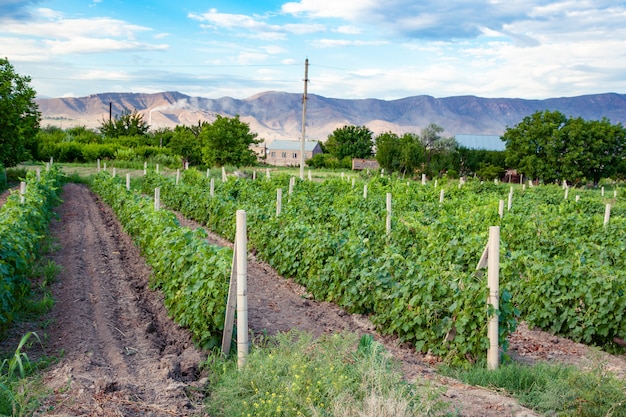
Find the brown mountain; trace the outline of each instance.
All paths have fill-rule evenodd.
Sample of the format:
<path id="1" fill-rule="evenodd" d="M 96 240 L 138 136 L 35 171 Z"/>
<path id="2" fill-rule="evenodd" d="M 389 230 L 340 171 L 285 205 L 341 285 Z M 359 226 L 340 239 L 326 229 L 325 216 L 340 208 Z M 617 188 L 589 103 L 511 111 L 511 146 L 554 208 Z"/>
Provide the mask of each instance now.
<path id="1" fill-rule="evenodd" d="M 445 129 L 446 134 L 479 134 L 500 135 L 509 127 L 515 126 L 525 117 L 539 110 L 557 110 L 569 117 L 581 117 L 588 120 L 599 120 L 605 117 L 613 123 L 626 123 L 626 95 L 613 93 L 535 100 L 465 96 L 438 98 L 423 95 L 388 101 L 375 99 L 340 99 L 309 95 L 307 105 L 307 138 L 324 140 L 337 128 L 346 125 L 368 126 L 374 133 L 390 131 L 400 134 L 407 132 L 418 132 L 430 123 L 436 123 Z M 113 117 L 125 110 L 136 110 L 144 115 L 144 119 L 154 127 L 173 127 L 179 124 L 191 125 L 205 120 L 213 121 L 216 114 L 231 117 L 236 115 L 249 124 L 252 131 L 268 141 L 275 139 L 296 139 L 301 137 L 302 105 L 302 94 L 280 92 L 264 92 L 245 99 L 224 98 L 214 99 L 187 96 L 178 92 L 163 92 L 152 94 L 130 93 L 105 93 L 76 98 L 48 98 L 36 99 L 43 116 L 42 126 L 55 125 L 63 127 L 82 125 L 93 128 L 109 117 L 109 107 Z"/>

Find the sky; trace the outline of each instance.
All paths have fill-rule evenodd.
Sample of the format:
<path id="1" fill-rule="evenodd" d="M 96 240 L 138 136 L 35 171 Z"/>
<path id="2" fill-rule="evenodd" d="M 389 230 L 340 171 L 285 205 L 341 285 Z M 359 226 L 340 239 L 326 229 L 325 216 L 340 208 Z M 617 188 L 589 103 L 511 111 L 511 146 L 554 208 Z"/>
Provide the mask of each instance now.
<path id="1" fill-rule="evenodd" d="M 443 97 L 473 95 L 478 97 L 540 99 L 612 92 L 626 94 L 626 2 L 595 0 L 255 0 L 247 1 L 103 0 L 0 0 L 0 57 L 6 57 L 20 75 L 31 76 L 31 84 L 40 97 L 78 97 L 107 92 L 153 93 L 173 90 L 192 96 L 211 98 L 232 97 L 240 100 L 265 91 L 304 92 L 305 60 L 309 59 L 307 93 L 342 99 L 374 98 L 388 100 L 420 95 Z"/>

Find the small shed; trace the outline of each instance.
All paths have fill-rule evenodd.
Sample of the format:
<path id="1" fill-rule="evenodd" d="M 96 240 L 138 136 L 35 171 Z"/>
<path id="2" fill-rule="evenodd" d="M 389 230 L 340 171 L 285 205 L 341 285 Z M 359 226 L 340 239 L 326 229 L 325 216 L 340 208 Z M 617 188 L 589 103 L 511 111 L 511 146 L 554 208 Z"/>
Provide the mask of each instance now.
<path id="1" fill-rule="evenodd" d="M 273 140 L 266 148 L 266 163 L 271 165 L 280 166 L 299 166 L 302 146 L 302 142 L 297 140 Z M 304 146 L 305 151 L 304 156 L 305 160 L 312 158 L 313 156 L 323 152 L 318 141 L 305 141 Z"/>

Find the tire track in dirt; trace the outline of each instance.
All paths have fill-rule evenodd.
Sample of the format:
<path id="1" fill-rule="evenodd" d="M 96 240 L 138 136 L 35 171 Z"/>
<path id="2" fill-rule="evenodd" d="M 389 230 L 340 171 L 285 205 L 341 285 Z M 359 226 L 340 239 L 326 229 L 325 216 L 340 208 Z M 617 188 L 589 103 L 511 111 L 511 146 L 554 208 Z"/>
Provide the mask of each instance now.
<path id="1" fill-rule="evenodd" d="M 200 387 L 198 365 L 203 358 L 202 354 L 194 348 L 188 333 L 180 328 L 168 318 L 161 297 L 155 292 L 148 289 L 149 269 L 130 239 L 122 230 L 110 208 L 104 204 L 84 185 L 67 184 L 62 195 L 63 203 L 58 210 L 60 218 L 51 225 L 51 234 L 60 244 L 60 248 L 51 256 L 62 269 L 57 281 L 53 286 L 53 295 L 57 303 L 51 313 L 52 324 L 47 331 L 49 339 L 48 348 L 53 352 L 65 352 L 60 362 L 46 373 L 45 382 L 55 393 L 45 403 L 46 415 L 150 416 L 201 415 L 201 404 L 192 404 L 189 391 Z"/>

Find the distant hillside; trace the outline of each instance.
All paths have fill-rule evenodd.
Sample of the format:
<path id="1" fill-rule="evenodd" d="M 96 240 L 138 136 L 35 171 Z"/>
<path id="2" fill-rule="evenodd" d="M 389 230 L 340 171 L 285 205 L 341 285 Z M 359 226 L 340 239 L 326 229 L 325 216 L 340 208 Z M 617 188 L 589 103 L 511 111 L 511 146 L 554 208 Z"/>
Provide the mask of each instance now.
<path id="1" fill-rule="evenodd" d="M 430 123 L 435 123 L 444 128 L 447 135 L 464 134 L 481 134 L 500 135 L 509 127 L 515 126 L 525 117 L 539 110 L 557 110 L 569 117 L 582 117 L 589 120 L 599 120 L 606 116 L 611 122 L 626 124 L 626 94 L 605 93 L 601 94 L 541 100 L 498 98 L 494 99 L 471 96 L 436 98 L 429 96 L 416 96 L 390 101 L 374 99 L 340 99 L 309 95 L 307 106 L 307 138 L 313 140 L 324 140 L 337 128 L 346 125 L 365 125 L 375 133 L 390 131 L 400 134 L 407 132 L 419 132 Z M 76 98 L 48 98 L 36 99 L 43 116 L 42 125 L 98 127 L 103 119 L 108 119 L 110 102 L 114 116 L 125 110 L 138 110 L 154 128 L 196 124 L 200 121 L 213 121 L 216 114 L 231 117 L 237 115 L 250 125 L 251 130 L 268 141 L 276 139 L 296 139 L 301 138 L 302 94 L 278 92 L 264 92 L 245 99 L 224 98 L 214 99 L 187 96 L 178 92 L 164 92 L 152 94 L 126 93 L 105 93 Z"/>

